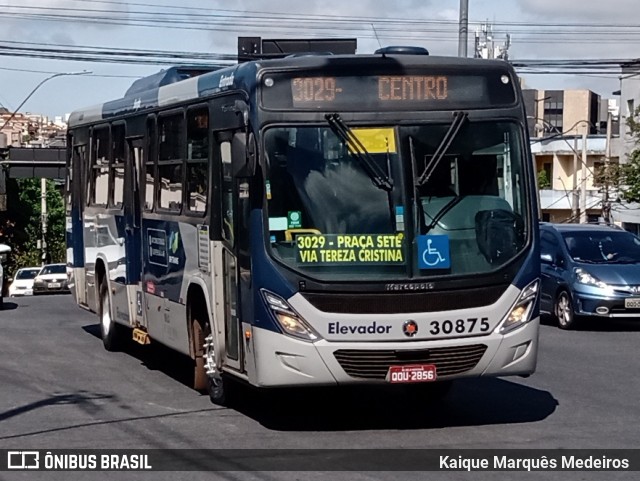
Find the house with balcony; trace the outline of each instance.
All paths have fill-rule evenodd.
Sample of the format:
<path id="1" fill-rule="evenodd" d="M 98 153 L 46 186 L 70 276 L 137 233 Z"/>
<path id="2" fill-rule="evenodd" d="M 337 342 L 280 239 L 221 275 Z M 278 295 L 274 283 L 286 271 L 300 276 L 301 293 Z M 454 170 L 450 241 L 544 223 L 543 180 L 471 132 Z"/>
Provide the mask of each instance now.
<path id="1" fill-rule="evenodd" d="M 589 90 L 546 90 L 524 89 L 523 93 L 533 156 L 539 181 L 540 203 L 543 220 L 553 222 L 580 222 L 582 210 L 588 222 L 598 221 L 602 214 L 603 186 L 598 185 L 596 173 L 605 165 L 607 146 L 606 132 L 608 114 L 612 114 L 612 148 L 618 135 L 618 104 L 616 99 L 603 99 L 597 94 Z M 618 162 L 619 158 L 612 150 L 611 162 Z M 586 138 L 586 154 L 582 152 L 584 135 Z M 587 188 L 583 200 L 583 184 Z"/>

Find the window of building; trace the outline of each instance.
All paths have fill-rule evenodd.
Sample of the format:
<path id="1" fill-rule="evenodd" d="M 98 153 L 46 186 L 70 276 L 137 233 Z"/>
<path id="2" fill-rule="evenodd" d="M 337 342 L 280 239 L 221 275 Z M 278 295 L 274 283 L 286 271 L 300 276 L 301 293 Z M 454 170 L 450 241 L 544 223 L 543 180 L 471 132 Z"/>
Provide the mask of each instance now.
<path id="1" fill-rule="evenodd" d="M 90 199 L 91 203 L 96 205 L 107 206 L 109 195 L 109 162 L 110 154 L 109 131 L 108 126 L 93 130 L 93 148 L 92 152 L 91 187 L 92 187 Z"/>
<path id="2" fill-rule="evenodd" d="M 603 185 L 601 181 L 602 176 L 604 173 L 604 162 L 594 162 L 593 173 L 594 174 L 593 181 L 593 186 L 595 187 L 599 187 Z"/>
<path id="3" fill-rule="evenodd" d="M 635 113 L 635 103 L 634 99 L 631 99 L 627 100 L 627 115 L 628 117 L 632 117 Z"/>
<path id="4" fill-rule="evenodd" d="M 190 212 L 202 213 L 206 212 L 209 189 L 209 121 L 208 108 L 204 107 L 201 107 L 187 111 L 187 152 L 186 179 L 187 207 Z"/>
<path id="5" fill-rule="evenodd" d="M 124 124 L 112 126 L 112 152 L 113 156 L 110 168 L 110 172 L 112 199 L 112 204 L 114 207 L 121 208 L 123 204 L 124 194 L 125 148 L 125 128 Z"/>
<path id="6" fill-rule="evenodd" d="M 183 113 L 158 118 L 158 167 L 157 171 L 158 179 L 158 206 L 162 209 L 180 212 L 182 208 L 184 145 L 184 118 Z"/>

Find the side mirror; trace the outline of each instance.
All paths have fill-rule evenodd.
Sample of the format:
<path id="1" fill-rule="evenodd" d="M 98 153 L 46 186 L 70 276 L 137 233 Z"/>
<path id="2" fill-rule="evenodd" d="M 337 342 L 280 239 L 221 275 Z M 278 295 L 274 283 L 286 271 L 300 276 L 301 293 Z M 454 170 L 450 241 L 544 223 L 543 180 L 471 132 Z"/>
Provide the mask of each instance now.
<path id="1" fill-rule="evenodd" d="M 244 132 L 239 132 L 234 134 L 231 144 L 231 153 L 233 168 L 233 172 L 234 176 L 248 177 L 252 176 L 255 170 L 255 157 L 254 138 L 252 134 L 247 136 Z"/>
<path id="2" fill-rule="evenodd" d="M 553 264 L 553 259 L 551 255 L 549 254 L 541 254 L 540 258 L 542 263 L 549 264 L 549 265 Z"/>
<path id="3" fill-rule="evenodd" d="M 8 284 L 9 283 L 13 282 L 14 279 L 10 277 L 10 278 L 7 279 Z"/>

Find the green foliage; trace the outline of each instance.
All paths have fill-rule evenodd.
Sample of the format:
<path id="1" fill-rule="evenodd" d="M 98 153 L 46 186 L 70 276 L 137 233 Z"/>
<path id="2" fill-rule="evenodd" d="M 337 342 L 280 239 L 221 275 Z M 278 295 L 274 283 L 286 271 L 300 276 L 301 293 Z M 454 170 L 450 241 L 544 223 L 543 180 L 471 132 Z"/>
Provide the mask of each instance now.
<path id="1" fill-rule="evenodd" d="M 548 175 L 546 170 L 540 170 L 538 173 L 538 185 L 539 189 L 547 189 L 551 187 L 551 183 Z"/>
<path id="2" fill-rule="evenodd" d="M 38 246 L 38 242 L 42 237 L 41 200 L 41 179 L 19 179 L 8 184 L 9 195 L 8 204 L 8 221 L 2 230 L 6 242 L 13 248 L 8 265 L 10 273 L 18 268 L 28 266 L 38 266 L 42 264 L 42 253 Z M 66 258 L 66 232 L 64 203 L 60 188 L 55 182 L 47 179 L 47 233 L 46 237 L 47 255 L 45 262 L 64 262 Z"/>
<path id="3" fill-rule="evenodd" d="M 620 164 L 612 163 L 605 167 L 600 168 L 594 174 L 594 182 L 597 184 L 612 186 L 619 192 L 622 199 L 628 202 L 640 202 L 640 107 L 638 107 L 633 115 L 626 120 L 636 147 L 629 155 L 626 163 Z"/>

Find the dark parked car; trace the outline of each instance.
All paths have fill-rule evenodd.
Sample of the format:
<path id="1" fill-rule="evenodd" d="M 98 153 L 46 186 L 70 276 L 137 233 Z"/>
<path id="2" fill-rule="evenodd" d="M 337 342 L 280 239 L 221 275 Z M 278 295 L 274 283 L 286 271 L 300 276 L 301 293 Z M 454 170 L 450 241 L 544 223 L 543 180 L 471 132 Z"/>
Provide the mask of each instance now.
<path id="1" fill-rule="evenodd" d="M 567 329 L 575 327 L 577 321 L 584 316 L 607 318 L 640 318 L 640 238 L 617 227 L 604 225 L 576 224 L 556 224 L 542 223 L 540 227 L 541 243 L 541 268 L 542 278 L 541 301 L 541 311 L 552 315 L 557 321 L 560 328 Z"/>

